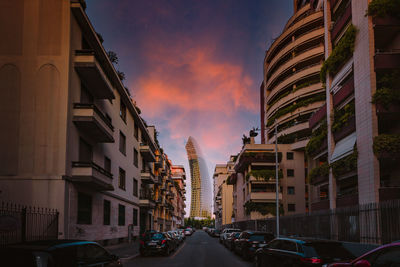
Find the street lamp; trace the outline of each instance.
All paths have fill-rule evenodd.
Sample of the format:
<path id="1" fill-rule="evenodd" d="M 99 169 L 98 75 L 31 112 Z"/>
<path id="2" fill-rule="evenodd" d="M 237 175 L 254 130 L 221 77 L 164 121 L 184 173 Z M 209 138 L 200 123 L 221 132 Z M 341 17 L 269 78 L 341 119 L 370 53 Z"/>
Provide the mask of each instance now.
<path id="1" fill-rule="evenodd" d="M 275 129 L 274 133 L 275 137 L 275 165 L 276 191 L 276 233 L 277 231 L 276 237 L 279 237 L 279 185 L 278 178 L 279 180 L 278 169 L 278 156 L 277 137 L 277 125 L 275 125 Z"/>

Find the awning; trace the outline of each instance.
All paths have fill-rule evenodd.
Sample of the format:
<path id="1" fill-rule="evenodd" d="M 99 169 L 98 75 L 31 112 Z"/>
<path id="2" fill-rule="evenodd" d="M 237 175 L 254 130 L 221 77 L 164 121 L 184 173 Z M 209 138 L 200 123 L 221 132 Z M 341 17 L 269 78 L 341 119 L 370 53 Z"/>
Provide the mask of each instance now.
<path id="1" fill-rule="evenodd" d="M 334 150 L 333 154 L 332 154 L 330 163 L 332 163 L 346 156 L 351 154 L 353 151 L 354 146 L 356 142 L 356 132 L 355 132 L 350 135 L 344 138 L 338 142 L 337 143 Z"/>

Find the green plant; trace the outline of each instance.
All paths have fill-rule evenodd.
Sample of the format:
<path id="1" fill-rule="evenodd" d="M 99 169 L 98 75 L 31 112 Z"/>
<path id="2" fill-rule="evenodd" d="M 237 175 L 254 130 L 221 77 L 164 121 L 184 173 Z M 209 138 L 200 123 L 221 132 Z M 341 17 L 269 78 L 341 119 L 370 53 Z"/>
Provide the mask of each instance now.
<path id="1" fill-rule="evenodd" d="M 388 154 L 400 153 L 400 134 L 381 134 L 375 137 L 374 136 L 373 145 L 373 150 L 375 155 L 379 157 L 382 153 L 390 153 Z"/>
<path id="2" fill-rule="evenodd" d="M 384 17 L 388 15 L 395 17 L 400 18 L 400 0 L 374 0 L 369 3 L 366 15 L 376 17 Z"/>
<path id="3" fill-rule="evenodd" d="M 330 55 L 324 62 L 321 68 L 320 74 L 320 78 L 321 82 L 325 83 L 327 73 L 336 74 L 342 64 L 350 57 L 351 57 L 354 51 L 354 45 L 356 37 L 357 30 L 355 26 L 351 24 L 343 36 L 335 47 Z"/>
<path id="4" fill-rule="evenodd" d="M 358 155 L 356 147 L 355 146 L 353 153 L 341 159 L 336 161 L 330 165 L 334 176 L 337 177 L 347 173 L 353 170 L 357 170 L 357 161 Z"/>
<path id="5" fill-rule="evenodd" d="M 301 107 L 307 106 L 311 104 L 316 102 L 325 100 L 326 96 L 324 92 L 315 95 L 310 98 L 304 99 L 301 100 L 285 107 L 286 108 L 279 109 L 274 115 L 269 118 L 267 122 L 267 126 L 271 126 L 277 118 L 278 118 L 288 113 L 292 112 Z"/>
<path id="6" fill-rule="evenodd" d="M 248 181 L 251 176 L 256 178 L 258 180 L 263 179 L 264 181 L 268 181 L 275 178 L 276 172 L 275 174 L 275 170 L 252 170 L 246 174 L 246 181 Z M 282 170 L 279 170 L 278 173 L 278 177 L 280 180 L 283 176 L 283 174 Z"/>
<path id="7" fill-rule="evenodd" d="M 391 104 L 400 104 L 400 91 L 395 89 L 387 88 L 383 87 L 385 88 L 380 88 L 376 90 L 376 91 L 372 97 L 372 101 L 370 101 L 374 104 L 380 104 L 386 109 L 388 109 Z"/>
<path id="8" fill-rule="evenodd" d="M 312 155 L 314 151 L 318 150 L 323 144 L 324 141 L 327 137 L 327 121 L 325 120 L 320 126 L 318 129 L 313 132 L 311 137 L 309 141 L 306 146 L 305 150 L 307 155 Z"/>
<path id="9" fill-rule="evenodd" d="M 270 214 L 275 216 L 276 214 L 276 204 L 274 203 L 264 203 L 248 201 L 244 204 L 245 211 L 248 216 L 252 211 L 258 212 L 263 215 L 265 215 Z M 283 210 L 284 212 L 282 205 L 280 205 L 280 209 L 279 213 L 282 214 L 283 214 Z"/>
<path id="10" fill-rule="evenodd" d="M 352 118 L 355 114 L 355 103 L 356 102 L 352 101 L 351 102 L 345 105 L 342 109 L 334 111 L 334 120 L 332 126 L 332 132 L 334 133 L 339 131 L 346 125 L 350 118 Z"/>
<path id="11" fill-rule="evenodd" d="M 330 168 L 328 163 L 326 162 L 322 164 L 321 165 L 314 168 L 310 171 L 308 175 L 308 180 L 309 178 L 310 183 L 312 183 L 314 179 L 323 176 L 328 176 L 329 174 L 329 170 Z"/>

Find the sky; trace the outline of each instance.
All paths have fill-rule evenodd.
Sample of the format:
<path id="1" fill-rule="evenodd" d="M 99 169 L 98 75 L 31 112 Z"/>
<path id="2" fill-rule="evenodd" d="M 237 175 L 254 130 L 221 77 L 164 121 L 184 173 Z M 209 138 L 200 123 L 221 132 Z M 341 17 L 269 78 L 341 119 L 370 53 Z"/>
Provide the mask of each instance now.
<path id="1" fill-rule="evenodd" d="M 293 12 L 293 0 L 104 0 L 86 0 L 87 4 L 86 12 L 96 31 L 102 35 L 106 51 L 115 51 L 119 59 L 116 69 L 124 72 L 126 78 L 123 82 L 142 111 L 142 116 L 149 125 L 155 125 L 159 135 L 158 139 L 165 152 L 175 165 L 185 165 L 187 176 L 187 215 L 190 207 L 190 172 L 185 147 L 188 137 L 193 136 L 197 141 L 205 157 L 211 180 L 216 164 L 228 162 L 230 155 L 239 153 L 242 146 L 242 135 L 247 134 L 252 127 L 260 127 L 260 105 L 259 90 L 263 77 L 263 61 L 265 52 L 273 41 L 281 32 L 286 22 Z"/>

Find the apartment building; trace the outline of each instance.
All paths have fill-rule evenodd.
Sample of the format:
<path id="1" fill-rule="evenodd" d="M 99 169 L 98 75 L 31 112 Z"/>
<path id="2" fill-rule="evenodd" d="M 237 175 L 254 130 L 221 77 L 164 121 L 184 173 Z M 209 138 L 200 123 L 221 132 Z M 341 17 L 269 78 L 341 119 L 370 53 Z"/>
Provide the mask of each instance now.
<path id="1" fill-rule="evenodd" d="M 329 0 L 324 2 L 324 15 L 325 62 L 321 71 L 321 77 L 326 86 L 326 104 L 310 118 L 310 127 L 314 132 L 307 149 L 310 159 L 310 183 L 312 184 L 311 205 L 312 210 L 346 207 L 354 205 L 396 199 L 400 198 L 399 160 L 398 155 L 400 126 L 397 119 L 399 114 L 398 88 L 400 84 L 399 78 L 400 60 L 400 28 L 399 11 L 386 5 L 396 6 L 394 1 L 383 2 L 371 0 Z"/>
<path id="2" fill-rule="evenodd" d="M 234 173 L 233 165 L 233 161 L 228 161 L 227 164 L 217 164 L 215 168 L 213 177 L 214 179 L 214 206 L 215 224 L 215 228 L 220 229 L 222 225 L 228 224 L 232 222 L 233 200 L 233 186 L 227 184 L 227 179 L 231 173 Z"/>
<path id="3" fill-rule="evenodd" d="M 186 206 L 185 202 L 186 198 L 185 196 L 186 190 L 186 173 L 184 167 L 181 165 L 171 165 L 171 171 L 172 179 L 174 183 L 174 195 L 175 193 L 174 202 L 174 213 L 173 217 L 174 229 L 179 227 L 184 226 L 184 217 L 186 213 L 185 210 Z"/>
<path id="4" fill-rule="evenodd" d="M 111 243 L 124 240 L 130 235 L 139 235 L 139 224 L 143 230 L 153 228 L 153 187 L 156 182 L 155 169 L 156 154 L 159 149 L 155 142 L 155 128 L 147 125 L 141 118 L 137 108 L 110 61 L 99 37 L 85 13 L 85 1 L 69 0 L 18 0 L 0 10 L 4 23 L 0 28 L 7 40 L 0 45 L 0 98 L 1 106 L 0 117 L 8 129 L 1 131 L 0 168 L 0 200 L 23 204 L 57 209 L 59 213 L 59 238 L 85 239 Z"/>
<path id="5" fill-rule="evenodd" d="M 233 185 L 233 209 L 232 216 L 234 221 L 252 220 L 266 218 L 275 216 L 276 212 L 276 181 L 275 177 L 276 173 L 275 168 L 276 164 L 274 144 L 255 144 L 253 138 L 250 144 L 245 144 L 239 154 L 231 159 L 234 164 L 234 171 L 228 177 L 226 181 L 227 185 Z M 304 196 L 306 192 L 305 181 L 304 153 L 301 151 L 292 150 L 292 146 L 285 144 L 278 144 L 279 191 L 280 213 L 286 215 L 298 213 L 304 213 L 306 208 Z"/>

